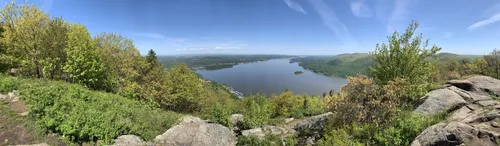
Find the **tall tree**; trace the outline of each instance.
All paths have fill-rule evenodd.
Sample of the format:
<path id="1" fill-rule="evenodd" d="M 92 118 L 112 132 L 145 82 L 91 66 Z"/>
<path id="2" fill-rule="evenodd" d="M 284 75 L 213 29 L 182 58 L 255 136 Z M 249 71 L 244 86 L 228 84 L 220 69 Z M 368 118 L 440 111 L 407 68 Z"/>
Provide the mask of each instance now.
<path id="1" fill-rule="evenodd" d="M 49 20 L 49 16 L 39 9 L 34 6 L 36 5 L 30 4 L 16 5 L 14 1 L 10 4 L 5 5 L 1 12 L 1 20 L 5 25 L 5 29 L 3 42 L 7 48 L 7 54 L 12 55 L 14 60 L 27 76 L 31 76 L 33 75 L 40 78 L 43 77 L 43 70 L 42 61 L 48 56 L 43 56 L 45 51 L 49 51 L 50 48 L 44 48 L 44 40 L 47 35 L 47 28 Z"/>
<path id="2" fill-rule="evenodd" d="M 390 37 L 388 37 L 388 45 L 384 43 L 376 45 L 375 51 L 370 53 L 373 58 L 376 62 L 370 69 L 370 71 L 374 78 L 376 83 L 380 86 L 390 86 L 392 84 L 398 84 L 399 88 L 404 89 L 404 91 L 398 91 L 405 94 L 398 95 L 396 98 L 400 99 L 401 103 L 410 105 L 415 103 L 419 99 L 426 94 L 429 89 L 432 88 L 430 81 L 432 81 L 432 77 L 435 73 L 434 66 L 428 58 L 435 55 L 441 48 L 434 45 L 431 49 L 427 49 L 428 44 L 428 40 L 422 41 L 422 34 L 414 36 L 415 31 L 418 27 L 418 23 L 414 20 L 402 35 L 396 32 Z"/>
<path id="3" fill-rule="evenodd" d="M 168 95 L 159 99 L 163 107 L 172 110 L 176 111 L 189 112 L 197 111 L 201 109 L 203 87 L 201 82 L 199 78 L 190 68 L 183 64 L 181 64 L 173 67 L 168 73 L 166 79 L 166 83 Z"/>
<path id="4" fill-rule="evenodd" d="M 42 52 L 42 56 L 47 56 L 42 60 L 42 64 L 43 68 L 42 70 L 45 77 L 53 79 L 59 79 L 64 77 L 63 71 L 63 67 L 66 61 L 66 54 L 65 50 L 68 38 L 68 33 L 69 27 L 68 23 L 61 18 L 54 18 L 50 19 L 48 23 L 46 36 L 44 38 L 43 48 L 47 48 Z"/>
<path id="5" fill-rule="evenodd" d="M 488 69 L 488 63 L 483 59 L 485 58 L 475 58 L 472 64 L 473 64 L 473 69 L 475 72 L 475 74 L 486 75 L 487 75 Z"/>
<path id="6" fill-rule="evenodd" d="M 141 61 L 142 57 L 139 52 L 135 47 L 131 40 L 120 35 L 111 33 L 103 33 L 98 35 L 94 38 L 101 59 L 104 65 L 106 71 L 106 75 L 110 78 L 110 82 L 112 85 L 112 90 L 124 96 L 130 97 L 139 98 L 141 92 L 141 88 L 138 83 L 141 76 L 141 68 L 145 65 L 144 61 Z"/>
<path id="7" fill-rule="evenodd" d="M 500 51 L 496 49 L 495 49 L 488 55 L 484 56 L 484 59 L 487 63 L 489 68 L 492 70 L 493 74 L 492 76 L 498 79 L 500 79 Z"/>
<path id="8" fill-rule="evenodd" d="M 375 61 L 378 62 L 369 70 L 378 84 L 382 84 L 384 85 L 397 78 L 404 78 L 409 79 L 410 83 L 417 84 L 426 83 L 432 74 L 431 62 L 426 59 L 436 54 L 441 48 L 434 46 L 427 50 L 428 40 L 422 41 L 422 34 L 414 36 L 415 31 L 418 27 L 418 23 L 414 20 L 402 35 L 396 32 L 390 37 L 388 37 L 388 44 L 383 43 L 376 45 L 376 50 L 370 53 Z"/>
<path id="9" fill-rule="evenodd" d="M 97 51 L 89 33 L 85 27 L 85 26 L 78 24 L 71 24 L 68 34 L 68 42 L 67 46 L 65 50 L 67 58 L 66 62 L 64 66 L 64 72 L 68 74 L 71 82 L 82 84 L 94 89 L 106 89 L 106 78 L 104 73 L 104 67 L 100 59 Z"/>

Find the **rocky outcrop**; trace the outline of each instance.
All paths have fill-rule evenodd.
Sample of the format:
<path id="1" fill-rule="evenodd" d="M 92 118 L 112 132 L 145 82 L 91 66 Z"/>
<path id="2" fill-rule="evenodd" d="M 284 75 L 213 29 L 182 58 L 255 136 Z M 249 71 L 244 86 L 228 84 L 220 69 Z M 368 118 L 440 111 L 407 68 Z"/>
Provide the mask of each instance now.
<path id="1" fill-rule="evenodd" d="M 439 89 L 437 90 L 431 91 L 428 98 L 426 99 L 422 105 L 418 106 L 415 112 L 420 113 L 429 114 L 433 114 L 453 109 L 457 107 L 465 105 L 467 103 L 460 95 L 453 91 L 446 89 Z M 443 100 L 442 97 L 447 97 L 446 100 Z"/>
<path id="2" fill-rule="evenodd" d="M 167 146 L 208 146 L 206 145 L 215 146 L 229 146 L 236 145 L 236 138 L 230 129 L 221 125 L 217 124 L 209 123 L 199 118 L 190 116 L 186 116 L 181 118 L 178 124 L 174 126 L 169 129 L 164 133 L 155 137 L 155 139 L 151 142 L 146 142 L 142 141 L 140 137 L 133 135 L 125 135 L 118 137 L 115 141 L 115 146 L 145 146 L 143 145 L 152 146 L 164 145 Z"/>
<path id="3" fill-rule="evenodd" d="M 314 145 L 317 140 L 321 138 L 323 134 L 326 127 L 327 122 L 333 114 L 332 112 L 328 112 L 328 113 L 323 114 L 307 118 L 297 123 L 294 129 L 298 132 L 298 144 L 301 145 Z"/>
<path id="4" fill-rule="evenodd" d="M 496 98 L 500 92 L 500 80 L 484 76 L 477 76 L 464 80 L 455 80 L 449 81 L 447 86 L 443 89 L 431 91 L 428 98 L 413 112 L 425 114 L 431 114 L 443 112 L 450 113 L 450 116 L 444 121 L 428 128 L 418 135 L 411 145 L 416 146 L 458 145 L 490 146 L 500 145 L 500 101 Z"/>
<path id="5" fill-rule="evenodd" d="M 230 129 L 219 124 L 207 123 L 199 118 L 194 117 L 190 116 L 185 116 L 178 125 L 174 126 L 161 135 L 159 135 L 152 141 L 155 143 L 172 146 L 183 146 L 187 145 L 194 146 L 204 146 L 208 145 L 213 146 L 228 146 L 236 144 L 236 138 Z"/>

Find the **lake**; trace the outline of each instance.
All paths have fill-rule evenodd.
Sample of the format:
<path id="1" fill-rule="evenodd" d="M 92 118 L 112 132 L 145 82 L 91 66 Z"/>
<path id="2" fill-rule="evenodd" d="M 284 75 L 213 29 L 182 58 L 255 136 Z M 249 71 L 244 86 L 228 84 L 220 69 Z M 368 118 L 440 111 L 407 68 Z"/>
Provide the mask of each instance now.
<path id="1" fill-rule="evenodd" d="M 312 72 L 313 71 L 306 70 L 299 66 L 298 63 L 289 63 L 289 59 L 274 59 L 272 60 L 238 65 L 228 68 L 217 70 L 198 70 L 197 72 L 204 77 L 210 80 L 224 83 L 234 88 L 234 90 L 241 92 L 246 95 L 262 92 L 270 96 L 273 92 L 278 94 L 282 92 L 286 89 L 289 89 L 296 93 L 311 95 L 322 95 L 323 91 L 328 93 L 331 89 L 338 91 L 342 85 L 346 84 L 346 79 L 342 78 L 330 77 Z M 302 71 L 302 74 L 295 75 L 295 71 Z"/>

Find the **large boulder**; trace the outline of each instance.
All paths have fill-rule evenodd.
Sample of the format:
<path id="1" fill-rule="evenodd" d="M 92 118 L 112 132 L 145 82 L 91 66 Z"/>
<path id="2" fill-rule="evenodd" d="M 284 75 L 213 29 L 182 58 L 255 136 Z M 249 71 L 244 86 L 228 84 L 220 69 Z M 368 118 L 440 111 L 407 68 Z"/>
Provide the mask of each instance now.
<path id="1" fill-rule="evenodd" d="M 468 79 L 468 81 L 469 81 L 473 84 L 475 88 L 481 91 L 486 92 L 489 94 L 493 94 L 500 95 L 500 80 L 498 80 L 494 78 L 486 76 L 475 76 Z"/>
<path id="2" fill-rule="evenodd" d="M 440 123 L 432 126 L 428 128 L 424 131 L 412 142 L 411 146 L 430 146 L 453 145 L 463 145 L 486 146 L 495 146 L 499 144 L 497 141 L 499 137 L 492 134 L 464 123 L 458 122 L 452 122 L 450 123 Z"/>
<path id="3" fill-rule="evenodd" d="M 414 112 L 418 113 L 427 114 L 434 114 L 451 110 L 456 108 L 467 104 L 467 100 L 466 102 L 460 95 L 455 92 L 448 89 L 438 89 L 430 92 L 428 97 L 422 104 L 418 106 Z"/>
<path id="4" fill-rule="evenodd" d="M 218 124 L 208 123 L 198 118 L 190 116 L 186 116 L 181 119 L 181 121 L 178 125 L 174 126 L 162 134 L 157 136 L 153 141 L 159 144 L 173 146 L 208 146 L 206 145 L 215 146 L 230 146 L 236 144 L 236 138 L 230 129 Z"/>
<path id="5" fill-rule="evenodd" d="M 298 144 L 301 145 L 314 145 L 314 144 L 317 140 L 321 138 L 326 128 L 327 123 L 330 118 L 333 114 L 332 112 L 328 112 L 323 114 L 307 118 L 301 121 L 296 124 L 294 129 L 298 132 Z"/>
<path id="6" fill-rule="evenodd" d="M 414 146 L 427 146 L 450 145 L 463 145 L 486 146 L 491 146 L 500 145 L 500 101 L 492 99 L 492 95 L 497 97 L 500 90 L 500 81 L 489 77 L 482 76 L 478 76 L 465 80 L 453 80 L 448 82 L 449 86 L 442 89 L 431 91 L 429 98 L 413 112 L 428 114 L 443 112 L 451 112 L 445 121 L 427 128 L 417 136 L 411 145 Z M 449 93 L 449 91 L 457 93 L 457 95 Z M 429 108 L 431 107 L 439 107 L 437 108 Z M 463 98 L 460 101 L 459 97 Z"/>

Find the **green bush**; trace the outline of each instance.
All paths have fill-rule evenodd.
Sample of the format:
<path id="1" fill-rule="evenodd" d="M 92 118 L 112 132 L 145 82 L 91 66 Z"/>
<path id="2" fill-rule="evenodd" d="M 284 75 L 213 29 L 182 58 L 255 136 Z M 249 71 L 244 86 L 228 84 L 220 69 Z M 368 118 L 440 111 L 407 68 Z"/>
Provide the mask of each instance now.
<path id="1" fill-rule="evenodd" d="M 383 125 L 372 123 L 353 123 L 349 125 L 345 125 L 340 128 L 329 129 L 324 138 L 318 141 L 318 145 L 361 145 L 400 146 L 410 145 L 416 136 L 428 127 L 437 123 L 443 119 L 447 115 L 441 114 L 426 116 L 415 114 L 410 111 L 399 111 L 393 118 L 389 119 L 387 123 Z"/>
<path id="2" fill-rule="evenodd" d="M 17 77 L 10 77 L 12 76 L 3 77 L 1 74 L 0 76 L 0 93 L 7 93 L 17 89 L 19 82 Z"/>
<path id="3" fill-rule="evenodd" d="M 315 96 L 311 97 L 304 96 L 304 102 L 303 106 L 304 106 L 302 110 L 303 111 L 302 114 L 304 116 L 312 116 L 321 114 L 325 112 L 326 110 L 325 103 L 324 105 L 323 100 L 318 97 Z"/>
<path id="4" fill-rule="evenodd" d="M 363 144 L 358 141 L 350 136 L 348 134 L 344 129 L 340 129 L 338 130 L 333 130 L 326 134 L 324 138 L 319 140 L 317 143 L 318 146 L 362 146 Z"/>
<path id="5" fill-rule="evenodd" d="M 242 129 L 248 129 L 257 127 L 261 125 L 267 124 L 269 120 L 271 115 L 270 106 L 264 94 L 257 94 L 257 95 L 245 97 L 244 99 L 240 100 L 238 105 L 240 107 L 238 112 L 243 114 L 245 117 L 243 122 Z"/>
<path id="6" fill-rule="evenodd" d="M 278 137 L 274 135 L 269 135 L 260 140 L 255 137 L 238 136 L 237 146 L 281 146 L 283 145 L 283 141 Z M 291 144 L 295 144 L 293 139 L 286 139 L 285 141 L 286 145 Z"/>
<path id="7" fill-rule="evenodd" d="M 30 114 L 41 128 L 58 134 L 65 138 L 77 143 L 90 142 L 98 142 L 104 144 L 111 144 L 117 136 L 128 134 L 133 134 L 149 140 L 155 136 L 164 132 L 182 116 L 172 112 L 168 112 L 147 106 L 143 103 L 116 95 L 102 92 L 91 91 L 82 86 L 59 81 L 37 80 L 23 80 L 19 88 L 22 99 L 29 105 Z"/>
<path id="8" fill-rule="evenodd" d="M 230 118 L 230 114 L 228 110 L 223 106 L 219 104 L 215 104 L 212 108 L 210 114 L 208 115 L 208 119 L 216 123 L 223 125 L 227 127 L 232 127 L 233 124 Z"/>
<path id="9" fill-rule="evenodd" d="M 405 146 L 410 145 L 413 140 L 426 128 L 441 121 L 444 117 L 443 113 L 432 116 L 425 116 L 417 114 L 414 114 L 410 112 L 400 112 L 391 122 L 392 124 L 385 128 L 380 130 L 375 134 L 375 138 L 379 145 L 398 145 Z"/>

